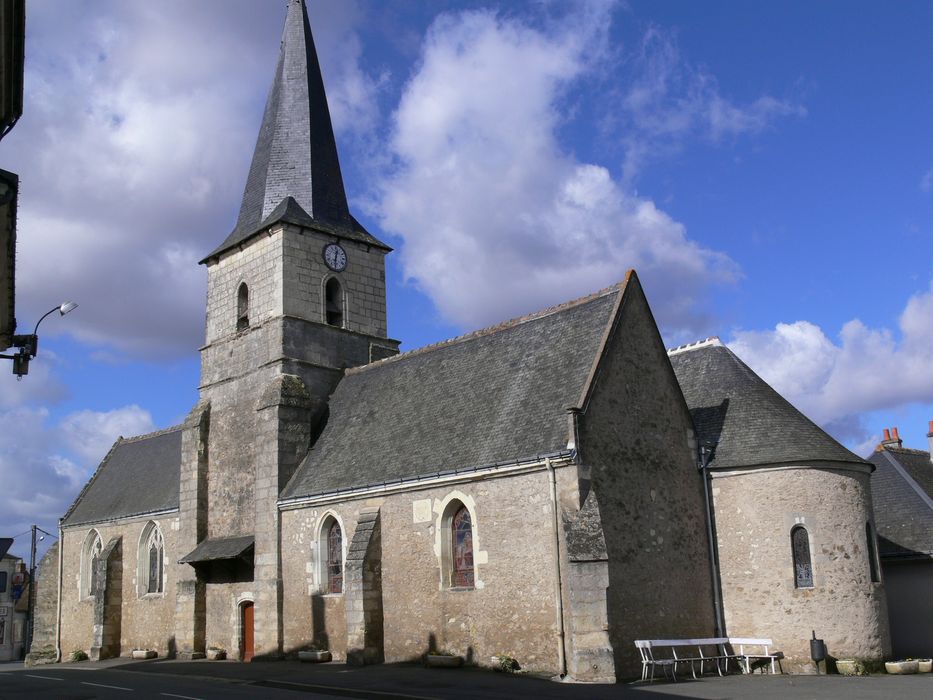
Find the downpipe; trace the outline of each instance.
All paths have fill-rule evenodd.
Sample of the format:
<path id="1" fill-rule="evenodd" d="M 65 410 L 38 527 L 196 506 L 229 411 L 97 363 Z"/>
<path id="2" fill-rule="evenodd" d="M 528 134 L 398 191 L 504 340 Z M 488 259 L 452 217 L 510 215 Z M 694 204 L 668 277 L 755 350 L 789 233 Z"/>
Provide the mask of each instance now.
<path id="1" fill-rule="evenodd" d="M 546 457 L 545 462 L 549 476 L 550 492 L 553 514 L 553 531 L 555 547 L 556 575 L 557 588 L 556 601 L 558 629 L 558 662 L 561 680 L 567 677 L 567 666 L 565 650 L 565 634 L 564 611 L 562 589 L 562 576 L 560 558 L 559 517 L 555 469 L 550 459 Z"/>
<path id="2" fill-rule="evenodd" d="M 62 521 L 63 520 L 59 519 L 59 538 L 58 542 L 59 546 L 58 565 L 58 586 L 56 624 L 56 661 L 60 663 L 62 659 L 61 634 L 62 604 L 63 580 L 63 556 L 64 545 Z"/>
<path id="3" fill-rule="evenodd" d="M 702 444 L 699 449 L 698 469 L 702 477 L 706 514 L 706 524 L 709 552 L 709 559 L 716 631 L 716 637 L 723 637 L 725 633 L 725 626 L 723 616 L 719 573 L 718 550 L 713 527 L 713 513 L 710 494 L 711 484 L 711 477 L 708 465 L 712 458 L 715 445 Z"/>

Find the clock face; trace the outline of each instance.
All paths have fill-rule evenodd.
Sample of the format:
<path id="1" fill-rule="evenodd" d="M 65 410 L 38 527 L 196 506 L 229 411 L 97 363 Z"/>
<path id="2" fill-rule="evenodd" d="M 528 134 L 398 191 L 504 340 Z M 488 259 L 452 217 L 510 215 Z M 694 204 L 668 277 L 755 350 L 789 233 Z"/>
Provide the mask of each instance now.
<path id="1" fill-rule="evenodd" d="M 339 272 L 345 270 L 347 263 L 347 257 L 343 248 L 339 244 L 331 243 L 324 247 L 323 252 L 323 256 L 326 264 L 331 270 Z"/>

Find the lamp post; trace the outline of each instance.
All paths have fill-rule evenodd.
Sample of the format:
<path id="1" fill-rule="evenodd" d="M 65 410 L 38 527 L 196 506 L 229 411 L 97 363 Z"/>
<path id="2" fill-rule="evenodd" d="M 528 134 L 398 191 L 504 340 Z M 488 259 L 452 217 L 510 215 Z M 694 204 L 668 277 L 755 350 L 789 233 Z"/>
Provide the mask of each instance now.
<path id="1" fill-rule="evenodd" d="M 13 359 L 13 372 L 19 380 L 28 373 L 30 359 L 35 357 L 38 351 L 38 339 L 37 330 L 42 321 L 53 312 L 58 311 L 62 317 L 76 308 L 79 304 L 69 301 L 53 308 L 47 312 L 38 320 L 32 334 L 13 336 L 13 345 L 20 349 L 15 355 L 0 355 L 0 358 Z"/>

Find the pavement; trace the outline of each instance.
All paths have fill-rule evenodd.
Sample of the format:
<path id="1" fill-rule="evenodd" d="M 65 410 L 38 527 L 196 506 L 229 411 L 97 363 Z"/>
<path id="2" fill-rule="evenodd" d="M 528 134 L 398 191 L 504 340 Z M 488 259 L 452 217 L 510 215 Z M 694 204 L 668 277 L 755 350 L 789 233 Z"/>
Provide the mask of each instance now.
<path id="1" fill-rule="evenodd" d="M 504 674 L 476 668 L 430 669 L 414 664 L 392 664 L 358 667 L 337 663 L 307 664 L 296 661 L 266 661 L 247 664 L 231 661 L 134 660 L 121 658 L 99 662 L 64 663 L 28 669 L 53 671 L 108 670 L 116 678 L 130 678 L 125 674 L 165 674 L 198 682 L 209 681 L 330 696 L 382 700 L 428 700 L 482 698 L 509 700 L 525 697 L 545 700 L 550 698 L 585 699 L 661 700 L 679 698 L 695 698 L 705 700 L 730 700 L 744 698 L 755 700 L 784 700 L 791 697 L 806 700 L 928 700 L 933 697 L 933 674 L 896 676 L 884 674 L 864 677 L 781 675 L 733 675 L 721 678 L 714 676 L 691 680 L 622 683 L 611 685 L 566 683 L 520 674 Z M 0 673 L 22 671 L 22 664 L 0 664 Z"/>

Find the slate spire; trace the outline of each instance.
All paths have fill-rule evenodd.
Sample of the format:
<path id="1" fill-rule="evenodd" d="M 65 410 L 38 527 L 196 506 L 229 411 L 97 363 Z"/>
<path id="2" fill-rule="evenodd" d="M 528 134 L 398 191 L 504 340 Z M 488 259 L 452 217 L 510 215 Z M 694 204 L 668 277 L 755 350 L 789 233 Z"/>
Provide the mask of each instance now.
<path id="1" fill-rule="evenodd" d="M 385 247 L 370 236 L 350 214 L 341 173 L 336 145 L 320 68 L 304 0 L 288 0 L 287 15 L 273 83 L 269 93 L 235 229 L 219 248 L 211 253 L 206 260 L 243 241 L 267 226 L 284 219 L 305 223 L 309 220 L 332 229 L 346 229 L 348 237 L 372 239 L 367 241 Z"/>
<path id="2" fill-rule="evenodd" d="M 289 0 L 287 15 L 274 81 L 268 97 L 237 224 L 238 229 L 259 226 L 288 194 L 313 218 L 342 223 L 350 218 L 323 81 L 304 0 Z"/>

